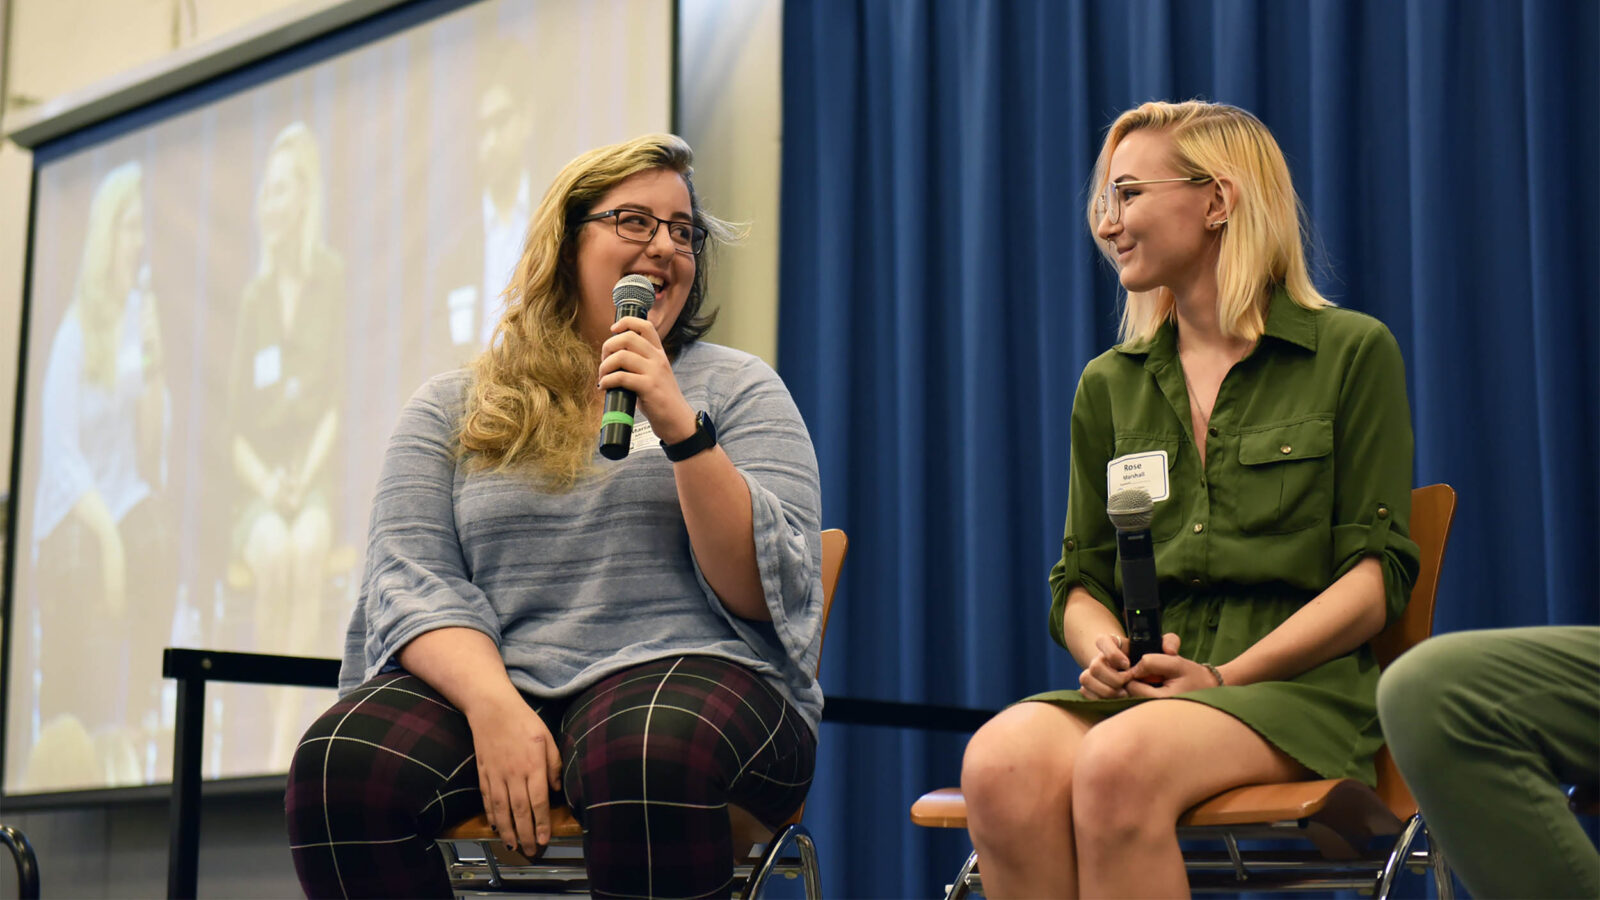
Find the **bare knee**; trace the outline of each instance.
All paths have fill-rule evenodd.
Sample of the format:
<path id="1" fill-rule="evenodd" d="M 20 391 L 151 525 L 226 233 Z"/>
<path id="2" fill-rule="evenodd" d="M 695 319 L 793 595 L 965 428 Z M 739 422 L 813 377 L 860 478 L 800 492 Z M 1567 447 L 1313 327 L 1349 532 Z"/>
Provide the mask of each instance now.
<path id="1" fill-rule="evenodd" d="M 1171 780 L 1172 773 L 1163 771 L 1145 752 L 1146 742 L 1125 740 L 1125 735 L 1111 729 L 1089 733 L 1080 748 L 1073 774 L 1072 815 L 1080 843 L 1125 846 L 1141 834 L 1155 830 L 1170 831 L 1175 827 L 1176 815 L 1163 800 L 1159 785 Z"/>
<path id="2" fill-rule="evenodd" d="M 969 743 L 964 754 L 961 782 L 967 804 L 969 825 L 976 836 L 988 832 L 1003 834 L 1019 829 L 1033 829 L 1044 818 L 1068 821 L 1076 736 L 1068 718 L 1059 710 L 1046 704 L 1025 703 L 1007 709 L 979 729 Z"/>

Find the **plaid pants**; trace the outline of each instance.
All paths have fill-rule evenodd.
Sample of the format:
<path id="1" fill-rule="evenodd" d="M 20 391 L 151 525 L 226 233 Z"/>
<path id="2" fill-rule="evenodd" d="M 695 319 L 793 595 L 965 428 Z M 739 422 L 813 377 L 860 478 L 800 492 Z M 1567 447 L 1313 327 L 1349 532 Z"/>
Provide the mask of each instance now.
<path id="1" fill-rule="evenodd" d="M 815 739 L 801 717 L 758 676 L 736 663 L 711 657 L 693 656 L 658 660 L 619 672 L 563 701 L 528 701 L 555 735 L 562 756 L 563 797 L 583 825 L 590 888 L 595 897 L 727 897 L 731 891 L 733 849 L 726 806 L 738 804 L 764 821 L 782 821 L 804 801 L 815 760 Z M 435 837 L 445 828 L 483 810 L 471 734 L 464 716 L 421 680 L 402 671 L 377 676 L 340 701 L 312 725 L 299 745 L 289 775 L 286 803 L 291 849 L 299 879 L 309 897 L 451 896 Z"/>

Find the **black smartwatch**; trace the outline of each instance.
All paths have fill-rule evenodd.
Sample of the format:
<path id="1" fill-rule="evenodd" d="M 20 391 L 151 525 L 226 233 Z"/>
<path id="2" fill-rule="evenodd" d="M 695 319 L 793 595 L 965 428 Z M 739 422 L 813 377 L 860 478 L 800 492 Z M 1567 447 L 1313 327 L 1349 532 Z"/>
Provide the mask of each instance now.
<path id="1" fill-rule="evenodd" d="M 686 460 L 715 446 L 717 442 L 714 423 L 705 411 L 698 411 L 696 415 L 696 430 L 691 436 L 679 442 L 670 444 L 661 443 L 662 450 L 670 461 L 675 463 Z"/>

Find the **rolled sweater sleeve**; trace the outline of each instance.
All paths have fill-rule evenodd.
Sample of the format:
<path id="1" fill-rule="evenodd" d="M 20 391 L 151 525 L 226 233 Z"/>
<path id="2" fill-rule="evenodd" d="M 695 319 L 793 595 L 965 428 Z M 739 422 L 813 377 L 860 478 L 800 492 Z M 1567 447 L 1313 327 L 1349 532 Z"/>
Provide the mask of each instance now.
<path id="1" fill-rule="evenodd" d="M 457 467 L 454 440 L 467 378 L 464 372 L 436 377 L 418 390 L 404 408 L 386 451 L 372 506 L 363 588 L 350 624 L 340 680 L 340 692 L 348 692 L 386 668 L 407 643 L 424 632 L 447 627 L 468 627 L 488 635 L 498 646 L 501 641 L 499 617 L 482 591 L 472 583 L 458 537 L 454 509 L 454 491 Z"/>
<path id="2" fill-rule="evenodd" d="M 787 669 L 790 679 L 810 680 L 819 660 L 822 607 L 820 519 L 820 482 L 814 449 L 802 417 L 778 374 L 757 357 L 745 358 L 724 384 L 726 391 L 713 390 L 713 418 L 717 425 L 719 442 L 746 482 L 750 490 L 753 535 L 760 580 L 771 617 L 771 624 L 746 620 L 729 612 L 705 580 L 696 561 L 697 576 L 711 606 L 753 647 L 779 651 L 791 664 Z"/>

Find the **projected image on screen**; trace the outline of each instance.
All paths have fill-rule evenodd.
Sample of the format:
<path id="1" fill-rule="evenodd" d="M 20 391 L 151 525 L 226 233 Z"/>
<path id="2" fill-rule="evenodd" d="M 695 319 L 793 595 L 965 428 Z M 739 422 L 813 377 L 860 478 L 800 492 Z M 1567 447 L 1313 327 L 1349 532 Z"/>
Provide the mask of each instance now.
<path id="1" fill-rule="evenodd" d="M 147 784 L 170 778 L 173 690 L 160 679 L 160 648 L 167 645 L 336 657 L 361 577 L 367 510 L 384 445 L 401 404 L 428 375 L 462 365 L 487 344 L 533 207 L 559 166 L 585 149 L 670 126 L 670 0 L 575 4 L 553 1 L 478 4 L 71 153 L 40 153 L 32 252 L 9 670 L 4 785 L 11 794 Z M 332 700 L 329 692 L 214 686 L 207 691 L 204 772 L 211 777 L 282 772 L 305 725 Z"/>

